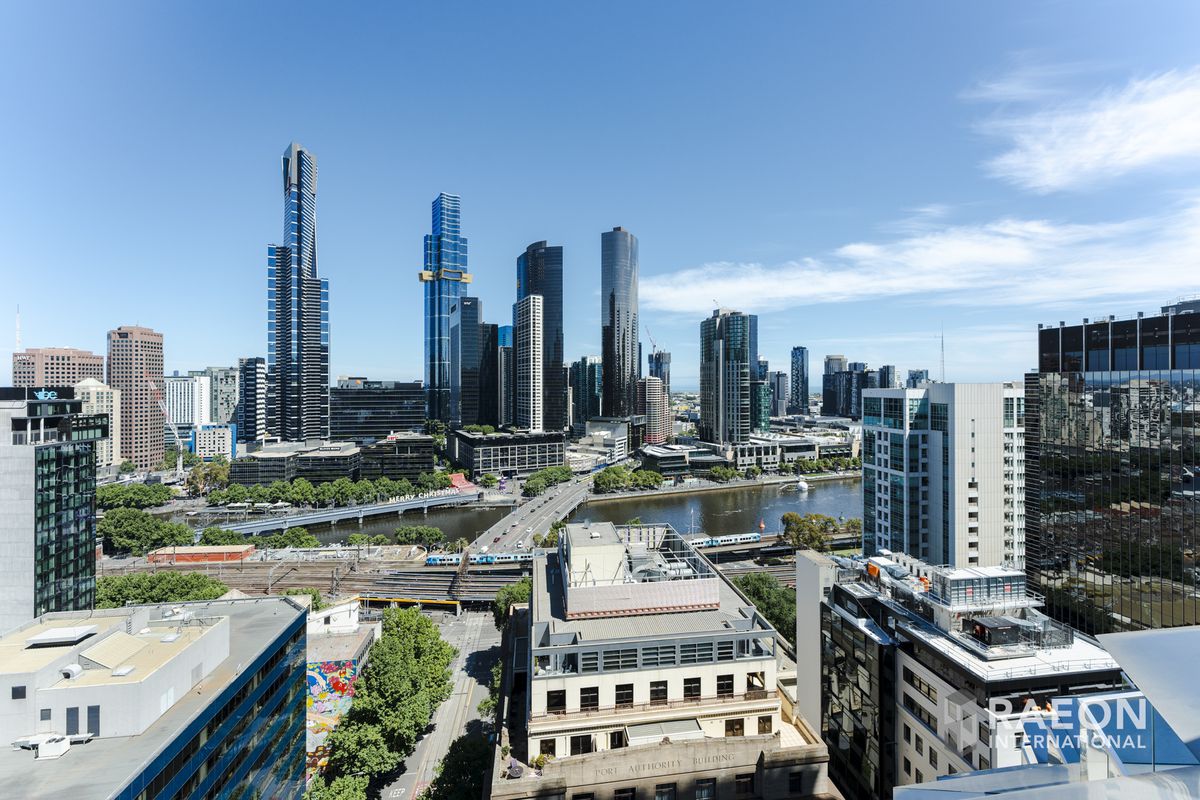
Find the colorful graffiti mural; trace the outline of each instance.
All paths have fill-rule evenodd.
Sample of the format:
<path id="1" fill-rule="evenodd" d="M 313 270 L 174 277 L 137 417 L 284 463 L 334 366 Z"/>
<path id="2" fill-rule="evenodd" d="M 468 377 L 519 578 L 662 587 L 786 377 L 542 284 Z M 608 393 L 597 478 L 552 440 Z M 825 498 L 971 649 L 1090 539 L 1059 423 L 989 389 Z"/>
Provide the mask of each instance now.
<path id="1" fill-rule="evenodd" d="M 354 694 L 354 684 L 357 678 L 357 660 L 340 660 L 335 661 L 309 662 L 307 666 L 307 775 L 309 779 L 324 768 L 328 759 L 328 750 L 325 741 L 340 719 L 350 708 Z"/>

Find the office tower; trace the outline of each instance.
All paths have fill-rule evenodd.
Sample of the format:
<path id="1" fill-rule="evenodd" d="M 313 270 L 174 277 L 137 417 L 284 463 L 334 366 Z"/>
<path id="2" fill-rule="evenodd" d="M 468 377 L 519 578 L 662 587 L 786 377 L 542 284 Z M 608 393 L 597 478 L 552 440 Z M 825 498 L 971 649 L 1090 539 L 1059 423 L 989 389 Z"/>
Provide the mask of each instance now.
<path id="1" fill-rule="evenodd" d="M 750 317 L 740 312 L 718 309 L 701 323 L 700 401 L 701 409 L 698 431 L 700 440 L 719 444 L 740 443 L 747 441 L 751 430 L 752 413 L 750 343 Z"/>
<path id="2" fill-rule="evenodd" d="M 829 355 L 825 356 L 822 386 L 822 415 L 837 415 L 836 391 L 831 376 L 846 371 L 847 363 L 845 356 L 840 355 Z"/>
<path id="3" fill-rule="evenodd" d="M 268 388 L 266 359 L 259 357 L 250 357 L 238 359 L 238 399 L 235 416 L 239 442 L 253 442 L 267 436 L 267 400 Z"/>
<path id="4" fill-rule="evenodd" d="M 479 424 L 498 426 L 500 417 L 500 398 L 499 325 L 490 323 L 481 323 L 480 328 L 480 351 L 478 417 Z"/>
<path id="5" fill-rule="evenodd" d="M 481 341 L 482 305 L 480 299 L 464 295 L 452 301 L 450 308 L 450 427 L 479 424 L 480 372 L 482 357 Z"/>
<path id="6" fill-rule="evenodd" d="M 893 365 L 884 365 L 879 368 L 879 375 L 878 379 L 879 387 L 884 389 L 899 388 L 897 377 L 897 368 Z"/>
<path id="7" fill-rule="evenodd" d="M 750 427 L 752 433 L 764 433 L 770 431 L 770 418 L 772 402 L 770 385 L 767 381 L 751 380 L 750 385 L 751 406 L 750 411 L 751 416 Z"/>
<path id="8" fill-rule="evenodd" d="M 603 406 L 605 415 L 615 417 L 629 416 L 634 413 L 636 402 L 636 384 L 640 371 L 640 343 L 638 339 L 638 245 L 637 238 L 620 226 L 601 234 L 601 297 Z"/>
<path id="9" fill-rule="evenodd" d="M 614 526 L 606 521 L 568 525 L 561 531 L 559 548 L 534 552 L 530 613 L 512 618 L 505 649 L 529 641 L 527 661 L 515 665 L 526 693 L 505 702 L 514 712 L 514 746 L 547 761 L 539 779 L 510 780 L 499 770 L 487 791 L 492 800 L 534 800 L 551 784 L 604 799 L 749 798 L 800 800 L 837 794 L 826 774 L 828 751 L 814 731 L 816 723 L 794 717 L 777 660 L 780 634 L 676 531 L 667 525 Z"/>
<path id="10" fill-rule="evenodd" d="M 253 599 L 145 605 L 43 616 L 0 637 L 0 651 L 21 655 L 0 659 L 0 681 L 21 696 L 0 719 L 0 737 L 10 742 L 22 740 L 26 748 L 7 751 L 0 773 L 11 793 L 25 800 L 88 798 L 299 798 L 305 789 L 306 612 L 291 598 L 261 597 Z"/>
<path id="11" fill-rule="evenodd" d="M 71 386 L 40 389 L 0 388 L 0 496 L 3 500 L 0 516 L 0 631 L 6 631 L 47 612 L 91 609 L 95 595 L 95 442 L 109 435 L 107 416 L 100 414 L 84 414 Z M 3 658 L 0 662 L 17 660 L 17 654 Z"/>
<path id="12" fill-rule="evenodd" d="M 497 326 L 497 425 L 510 425 L 514 423 L 515 403 L 515 364 L 513 344 L 513 326 Z"/>
<path id="13" fill-rule="evenodd" d="M 929 382 L 929 372 L 927 369 L 915 370 L 909 369 L 907 375 L 906 388 L 919 388 L 925 383 Z"/>
<path id="14" fill-rule="evenodd" d="M 780 417 L 786 416 L 788 412 L 788 374 L 779 370 L 769 374 L 769 382 L 771 389 L 771 416 Z"/>
<path id="15" fill-rule="evenodd" d="M 1043 593 L 1053 616 L 1090 633 L 1200 624 L 1200 598 L 1192 584 L 1193 555 L 1200 547 L 1200 523 L 1197 516 L 1197 382 L 1200 377 L 1200 300 L 1164 306 L 1159 314 L 1126 319 L 1084 320 L 1082 324 L 1045 327 L 1038 330 L 1038 372 L 1026 375 L 1027 569 L 1036 590 Z"/>
<path id="16" fill-rule="evenodd" d="M 150 469 L 162 462 L 164 451 L 164 416 L 162 408 L 163 350 L 163 334 L 147 328 L 134 326 L 122 326 L 108 332 L 107 385 L 121 392 L 121 424 L 119 453 L 121 460 L 129 460 L 142 469 Z"/>
<path id="17" fill-rule="evenodd" d="M 514 309 L 515 423 L 518 428 L 534 432 L 543 431 L 543 404 L 544 394 L 542 384 L 543 374 L 543 321 L 542 314 L 543 300 L 540 295 L 528 295 L 517 303 Z"/>
<path id="18" fill-rule="evenodd" d="M 1025 420 L 1023 391 L 1013 383 L 985 384 L 931 384 L 919 389 L 881 389 L 864 391 L 863 444 L 862 449 L 864 500 L 863 531 L 865 553 L 871 554 L 884 549 L 951 566 L 1008 566 L 1023 570 L 1025 555 Z"/>
<path id="19" fill-rule="evenodd" d="M 108 386 L 95 378 L 87 378 L 75 384 L 74 388 L 75 398 L 81 402 L 81 413 L 87 415 L 106 415 L 108 419 L 108 435 L 93 442 L 95 454 L 95 463 L 98 472 L 115 470 L 120 464 L 119 447 L 121 423 L 121 392 Z"/>
<path id="20" fill-rule="evenodd" d="M 838 354 L 836 355 L 826 355 L 824 363 L 824 374 L 830 374 L 847 370 L 848 364 L 846 356 Z"/>
<path id="21" fill-rule="evenodd" d="M 207 377 L 210 383 L 210 407 L 209 416 L 213 424 L 227 424 L 236 422 L 236 416 L 239 388 L 239 370 L 234 367 L 208 367 L 203 370 L 188 371 L 188 376 Z"/>
<path id="22" fill-rule="evenodd" d="M 104 381 L 104 357 L 85 350 L 70 348 L 29 348 L 22 352 L 13 352 L 12 357 L 12 371 L 13 385 L 19 387 L 71 386 L 87 378 Z"/>
<path id="23" fill-rule="evenodd" d="M 559 246 L 548 246 L 544 240 L 529 245 L 517 260 L 517 301 L 535 294 L 543 297 L 543 425 L 545 430 L 555 431 L 567 428 L 567 391 L 564 373 L 563 308 L 563 249 Z"/>
<path id="24" fill-rule="evenodd" d="M 662 381 L 653 375 L 639 380 L 637 387 L 638 399 L 637 413 L 646 416 L 646 432 L 643 443 L 649 445 L 663 444 L 671 437 L 672 417 L 670 411 L 670 404 Z"/>
<path id="25" fill-rule="evenodd" d="M 283 155 L 284 225 L 282 244 L 268 245 L 268 427 L 271 434 L 286 442 L 329 437 L 329 356 L 328 281 L 319 277 L 317 266 L 316 217 L 317 165 L 313 153 L 293 142 Z"/>
<path id="26" fill-rule="evenodd" d="M 871 800 L 903 796 L 893 788 L 938 779 L 937 789 L 915 790 L 903 797 L 974 797 L 972 771 L 1003 770 L 1016 797 L 1062 797 L 1070 794 L 1028 792 L 1032 746 L 1047 747 L 1046 722 L 1064 731 L 1071 753 L 1078 758 L 1079 739 L 1090 737 L 1052 714 L 1097 693 L 1129 690 L 1120 665 L 1100 644 L 1047 617 L 1022 571 L 1003 567 L 947 568 L 900 555 L 839 564 L 810 550 L 797 553 L 797 585 L 806 596 L 797 612 L 797 640 L 815 643 L 797 655 L 797 676 L 813 676 L 816 681 L 796 681 L 801 713 L 815 701 L 821 704 L 820 729 L 830 751 L 829 774 L 847 800 Z M 817 614 L 807 613 L 812 603 L 818 604 Z M 812 586 L 815 580 L 825 584 L 825 591 Z M 1128 796 L 1118 791 L 1104 796 Z"/>
<path id="27" fill-rule="evenodd" d="M 763 367 L 760 364 L 760 354 L 758 340 L 758 319 L 757 315 L 751 314 L 746 316 L 749 320 L 750 354 L 749 362 L 751 366 L 751 380 L 763 379 L 757 372 Z"/>
<path id="28" fill-rule="evenodd" d="M 757 363 L 755 371 L 752 377 L 756 380 L 760 380 L 764 381 L 768 380 L 770 372 L 769 361 L 766 359 L 761 357 L 757 359 Z"/>
<path id="29" fill-rule="evenodd" d="M 330 392 L 331 417 L 331 439 L 341 442 L 350 441 L 365 444 L 387 438 L 392 433 L 421 431 L 424 425 L 426 396 L 421 382 L 372 381 L 362 377 L 339 377 L 337 384 Z"/>
<path id="30" fill-rule="evenodd" d="M 186 376 L 173 375 L 163 377 L 163 392 L 169 418 L 167 423 L 173 423 L 178 429 L 191 428 L 212 423 L 211 413 L 211 381 L 207 375 L 198 374 Z"/>
<path id="31" fill-rule="evenodd" d="M 823 414 L 846 417 L 853 419 L 860 419 L 862 415 L 862 392 L 867 389 L 879 388 L 878 372 L 866 368 L 863 362 L 852 362 L 849 369 L 824 376 L 823 387 Z"/>
<path id="32" fill-rule="evenodd" d="M 806 347 L 796 346 L 791 349 L 791 373 L 790 396 L 788 406 L 788 413 L 807 414 L 809 409 L 809 392 L 808 351 Z"/>
<path id="33" fill-rule="evenodd" d="M 669 399 L 671 388 L 670 372 L 671 362 L 671 353 L 655 349 L 649 356 L 649 375 L 658 378 L 663 382 L 664 387 Z"/>
<path id="34" fill-rule="evenodd" d="M 602 416 L 603 378 L 603 365 L 601 356 L 586 356 L 571 364 L 570 371 L 573 405 L 572 415 L 575 427 L 580 428 L 589 420 Z"/>
<path id="35" fill-rule="evenodd" d="M 451 359 L 450 326 L 451 310 L 457 300 L 465 294 L 473 278 L 468 272 L 468 241 L 461 233 L 460 196 L 440 192 L 432 205 L 432 232 L 424 237 L 424 266 L 418 277 L 424 287 L 424 310 L 425 386 L 427 394 L 427 417 L 449 423 L 451 418 L 451 388 L 453 365 Z"/>

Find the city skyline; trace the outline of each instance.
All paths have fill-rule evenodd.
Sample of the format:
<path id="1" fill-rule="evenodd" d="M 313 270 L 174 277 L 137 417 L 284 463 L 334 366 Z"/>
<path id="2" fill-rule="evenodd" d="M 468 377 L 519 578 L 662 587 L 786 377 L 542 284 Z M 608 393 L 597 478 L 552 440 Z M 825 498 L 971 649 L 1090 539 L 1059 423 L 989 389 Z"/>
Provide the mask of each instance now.
<path id="1" fill-rule="evenodd" d="M 12 11 L 4 36 L 6 62 L 43 65 L 42 92 L 3 91 L 8 109 L 45 125 L 16 126 L 0 134 L 11 163 L 0 205 L 7 227 L 5 273 L 65 274 L 78 291 L 53 299 L 19 291 L 0 312 L 0 327 L 11 331 L 18 302 L 27 347 L 71 346 L 101 352 L 105 330 L 130 322 L 152 327 L 167 336 L 166 369 L 184 371 L 265 352 L 258 293 L 230 290 L 258 268 L 263 233 L 277 226 L 275 174 L 262 166 L 277 157 L 281 141 L 300 140 L 322 155 L 322 274 L 333 283 L 331 373 L 400 381 L 423 377 L 421 353 L 375 334 L 371 304 L 387 301 L 397 337 L 419 338 L 420 294 L 413 285 L 430 198 L 442 190 L 462 195 L 480 298 L 493 310 L 512 304 L 511 258 L 533 240 L 564 246 L 565 362 L 599 351 L 599 232 L 621 224 L 640 237 L 642 323 L 675 358 L 675 389 L 696 389 L 699 359 L 692 331 L 716 301 L 761 316 L 763 356 L 784 365 L 792 346 L 805 345 L 815 359 L 840 351 L 870 363 L 937 370 L 939 330 L 945 324 L 947 380 L 1014 380 L 1037 360 L 1025 334 L 1036 322 L 1152 308 L 1174 300 L 1193 241 L 1196 137 L 1149 111 L 1193 108 L 1199 80 L 1189 36 L 1200 10 L 1176 6 L 1172 18 L 1111 6 L 1083 20 L 1068 7 L 1035 9 L 1022 16 L 981 8 L 953 8 L 932 27 L 926 17 L 880 7 L 859 41 L 837 33 L 853 23 L 847 10 L 783 8 L 769 21 L 722 11 L 673 42 L 660 37 L 672 14 L 646 9 L 631 43 L 655 41 L 627 65 L 590 66 L 601 43 L 586 32 L 603 13 L 505 15 L 482 6 L 463 35 L 479 54 L 450 68 L 470 124 L 449 136 L 416 131 L 407 121 L 436 91 L 402 77 L 435 46 L 405 33 L 404 47 L 383 48 L 379 37 L 428 28 L 430 9 L 384 14 L 359 46 L 340 26 L 326 50 L 300 65 L 317 78 L 302 90 L 320 112 L 300 121 L 262 114 L 262 100 L 281 91 L 260 44 L 241 34 L 227 38 L 231 57 L 213 73 L 193 67 L 197 54 L 164 46 L 153 33 L 174 25 L 193 25 L 199 41 L 223 33 L 233 17 L 163 8 L 140 14 L 82 9 L 55 24 L 57 46 L 38 56 L 28 48 L 52 22 L 37 8 Z M 89 110 L 94 143 L 106 155 L 90 166 L 109 200 L 65 231 L 50 210 L 71 189 L 54 120 L 71 108 Z M 542 75 L 543 57 L 494 58 L 507 27 L 539 30 L 556 52 L 575 53 L 559 75 Z M 192 173 L 193 203 L 173 204 L 168 155 L 193 145 L 206 153 L 206 168 Z M 511 115 L 525 115 L 530 96 L 562 109 L 536 146 L 504 130 Z M 615 92 L 647 123 L 616 137 L 600 111 Z M 204 245 L 164 271 L 161 258 L 180 229 L 204 230 Z M 718 72 L 691 56 L 722 39 L 748 56 Z M 363 84 L 345 97 L 339 58 L 361 51 Z M 221 304 L 223 323 L 160 298 L 185 296 Z M 118 59 L 95 58 L 95 26 L 110 30 Z M 713 126 L 706 110 L 721 103 L 749 124 Z M 1151 140 L 1135 155 L 1119 148 L 1141 125 Z M 669 118 L 655 108 L 664 86 L 680 87 Z M 779 78 L 746 94 L 747 75 L 766 73 Z M 780 46 L 802 30 L 816 42 L 801 49 Z M 208 84 L 236 76 L 219 105 Z M 88 241 L 88 271 L 66 258 Z M 0 358 L 8 367 L 12 335 L 0 335 Z M 877 134 L 902 113 L 905 124 L 884 139 Z M 531 163 L 552 180 L 523 181 Z M 132 137 L 130 127 L 152 114 L 155 123 Z M 1088 293 L 1061 290 L 1090 276 Z M 412 156 L 391 143 L 403 130 Z M 1115 165 L 1107 179 L 1096 178 L 1100 164 Z M 196 121 L 189 107 L 215 108 Z"/>

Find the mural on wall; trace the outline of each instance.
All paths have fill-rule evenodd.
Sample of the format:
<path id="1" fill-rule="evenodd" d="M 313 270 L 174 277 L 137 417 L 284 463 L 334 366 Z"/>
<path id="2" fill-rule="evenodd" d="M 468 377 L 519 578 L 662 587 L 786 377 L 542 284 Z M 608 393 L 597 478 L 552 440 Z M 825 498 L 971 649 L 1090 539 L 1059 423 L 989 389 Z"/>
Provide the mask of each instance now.
<path id="1" fill-rule="evenodd" d="M 308 753 L 306 777 L 310 779 L 324 768 L 328 760 L 328 749 L 325 743 L 329 733 L 335 728 L 342 715 L 349 711 L 354 693 L 354 684 L 357 677 L 357 660 L 339 660 L 335 661 L 309 662 L 307 666 L 307 749 Z"/>

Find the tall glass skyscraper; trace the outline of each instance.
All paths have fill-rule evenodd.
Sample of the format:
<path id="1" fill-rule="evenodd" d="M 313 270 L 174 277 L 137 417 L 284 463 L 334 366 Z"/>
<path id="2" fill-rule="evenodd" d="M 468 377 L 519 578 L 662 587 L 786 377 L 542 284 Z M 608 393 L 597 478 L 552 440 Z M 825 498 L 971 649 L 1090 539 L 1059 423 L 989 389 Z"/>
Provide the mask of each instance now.
<path id="1" fill-rule="evenodd" d="M 637 381 L 640 376 L 640 348 L 638 338 L 638 243 L 636 237 L 620 226 L 601 234 L 601 296 L 603 407 L 606 416 L 623 417 L 635 414 Z"/>
<path id="2" fill-rule="evenodd" d="M 268 245 L 268 427 L 271 433 L 289 442 L 329 436 L 329 353 L 328 282 L 317 274 L 316 220 L 317 164 L 314 154 L 293 141 L 283 155 L 284 236 L 281 244 Z"/>
<path id="3" fill-rule="evenodd" d="M 807 414 L 809 407 L 809 364 L 807 348 L 802 346 L 794 346 L 791 352 L 790 396 L 789 409 L 790 413 L 796 413 Z"/>
<path id="4" fill-rule="evenodd" d="M 671 356 L 670 352 L 662 351 L 656 349 L 649 356 L 649 376 L 658 378 L 662 381 L 669 400 L 670 392 L 670 374 Z"/>
<path id="5" fill-rule="evenodd" d="M 517 303 L 530 295 L 541 295 L 543 299 L 543 352 L 542 356 L 543 428 L 548 431 L 563 430 L 567 425 L 567 390 L 564 369 L 563 317 L 563 251 L 561 246 L 548 246 L 547 242 L 541 241 L 529 245 L 517 260 Z"/>
<path id="6" fill-rule="evenodd" d="M 700 399 L 701 407 L 698 431 L 701 441 L 723 444 L 744 442 L 748 440 L 752 423 L 751 356 L 750 334 L 752 317 L 741 312 L 719 309 L 701 323 Z"/>
<path id="7" fill-rule="evenodd" d="M 481 424 L 480 411 L 480 374 L 483 359 L 482 340 L 482 302 L 477 298 L 463 295 L 451 304 L 450 328 L 451 332 L 451 418 L 450 423 L 452 427 Z"/>
<path id="8" fill-rule="evenodd" d="M 451 385 L 453 368 L 451 350 L 451 311 L 457 299 L 465 295 L 472 278 L 467 271 L 468 241 L 461 235 L 460 196 L 440 192 L 432 205 L 432 232 L 424 237 L 424 266 L 418 277 L 424 285 L 425 347 L 425 383 L 427 391 L 427 416 L 447 423 L 451 421 Z"/>

